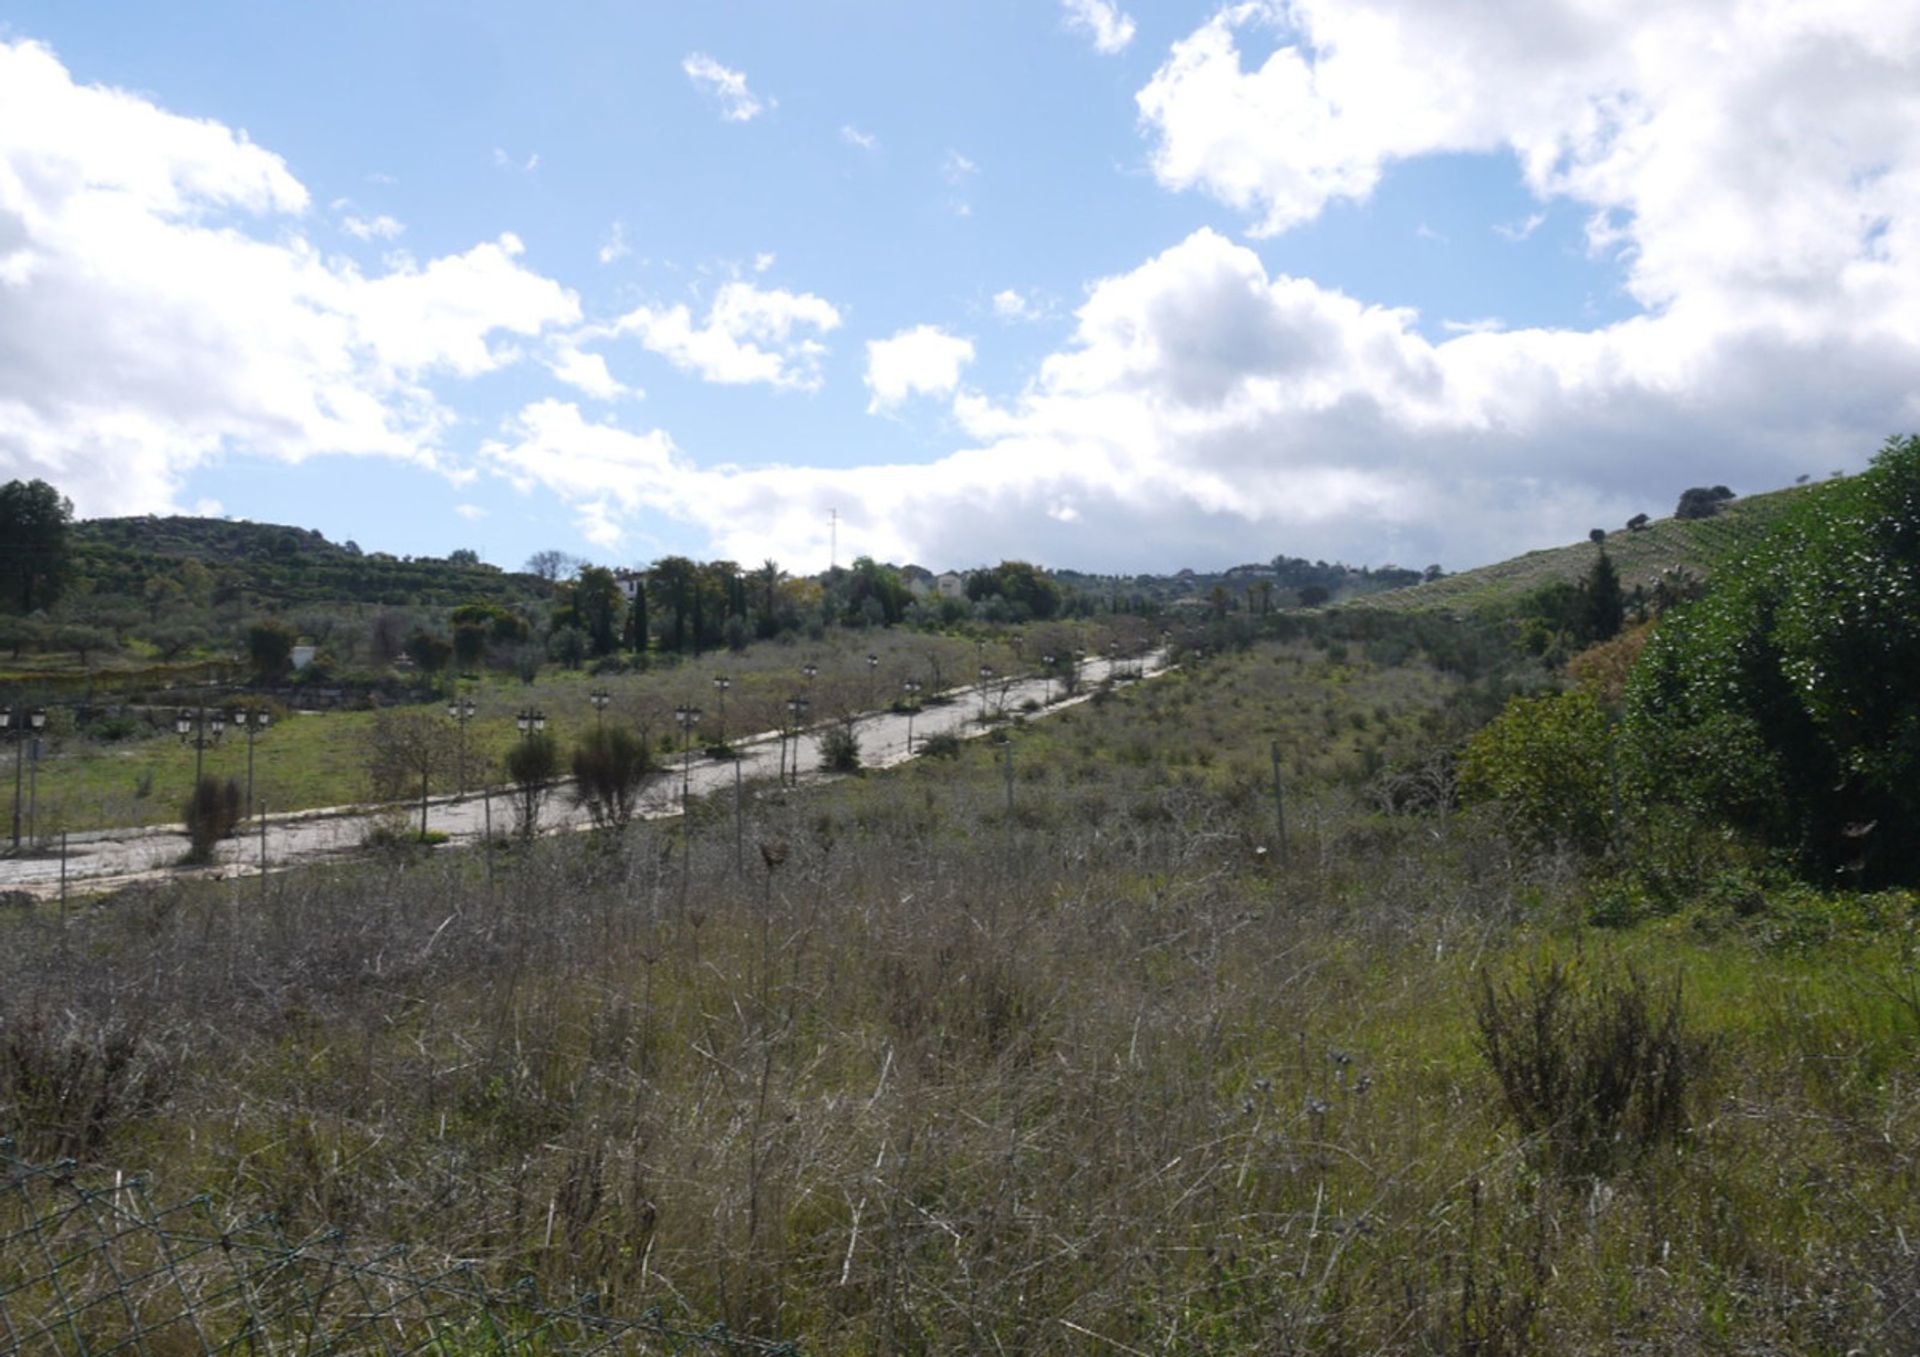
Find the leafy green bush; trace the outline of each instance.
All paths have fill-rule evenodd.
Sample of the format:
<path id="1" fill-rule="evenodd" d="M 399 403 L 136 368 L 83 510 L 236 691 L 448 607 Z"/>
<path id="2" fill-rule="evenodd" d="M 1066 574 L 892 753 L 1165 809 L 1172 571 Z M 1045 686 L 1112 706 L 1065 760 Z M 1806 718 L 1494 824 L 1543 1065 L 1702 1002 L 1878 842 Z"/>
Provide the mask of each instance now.
<path id="1" fill-rule="evenodd" d="M 1636 781 L 1649 797 L 1746 832 L 1819 876 L 1847 868 L 1856 880 L 1920 880 L 1920 692 L 1912 678 L 1920 669 L 1920 437 L 1890 440 L 1868 472 L 1801 498 L 1763 545 L 1718 573 L 1707 597 L 1662 622 L 1628 685 L 1625 725 Z"/>
<path id="2" fill-rule="evenodd" d="M 1605 845 L 1610 829 L 1609 721 L 1595 698 L 1583 689 L 1572 692 L 1511 699 L 1503 713 L 1469 740 L 1461 763 L 1460 790 L 1467 799 L 1497 800 L 1527 836 L 1544 845 L 1568 844 L 1591 851 Z"/>
<path id="3" fill-rule="evenodd" d="M 533 733 L 522 738 L 511 747 L 504 759 L 505 770 L 515 785 L 514 805 L 518 831 L 523 837 L 532 838 L 537 831 L 540 812 L 560 767 L 560 757 L 557 743 L 552 736 L 542 733 Z"/>
<path id="4" fill-rule="evenodd" d="M 820 766 L 823 771 L 838 773 L 855 773 L 861 769 L 861 756 L 858 735 L 850 721 L 831 727 L 822 737 L 821 746 Z"/>
<path id="5" fill-rule="evenodd" d="M 637 808 L 639 792 L 655 765 L 650 748 L 639 737 L 622 726 L 592 728 L 583 735 L 573 751 L 571 763 L 575 780 L 574 797 L 587 809 L 596 826 L 607 827 L 628 824 Z"/>
<path id="6" fill-rule="evenodd" d="M 950 731 L 945 731 L 926 736 L 918 742 L 917 748 L 923 756 L 938 758 L 957 758 L 960 752 L 962 743 L 958 735 Z"/>

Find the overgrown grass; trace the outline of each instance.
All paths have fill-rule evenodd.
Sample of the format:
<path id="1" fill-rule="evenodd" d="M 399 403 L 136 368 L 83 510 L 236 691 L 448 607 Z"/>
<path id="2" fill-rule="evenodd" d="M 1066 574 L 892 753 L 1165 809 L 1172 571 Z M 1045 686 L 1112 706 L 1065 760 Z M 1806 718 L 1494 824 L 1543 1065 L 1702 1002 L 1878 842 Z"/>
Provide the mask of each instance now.
<path id="1" fill-rule="evenodd" d="M 1920 1000 L 1914 988 L 1914 912 L 1889 903 L 1875 927 L 1785 948 L 1765 931 L 1772 906 L 1703 928 L 1681 914 L 1633 930 L 1586 928 L 1587 888 L 1563 858 L 1526 850 L 1487 815 L 1455 812 L 1432 760 L 1473 693 L 1416 662 L 1390 670 L 1305 649 L 1264 647 L 1007 732 L 1014 758 L 1010 816 L 1003 748 L 989 743 L 791 798 L 765 790 L 740 810 L 723 797 L 679 824 L 291 875 L 129 894 L 75 915 L 22 911 L 0 926 L 0 1113 L 37 1157 L 72 1153 L 283 1216 L 291 1232 L 331 1222 L 633 1308 L 651 1301 L 827 1352 L 1900 1352 L 1914 1349 L 1920 1202 Z M 1672 1031 L 1711 1050 L 1662 1128 L 1626 1154 L 1591 1161 L 1547 1152 L 1564 1119 L 1512 1117 L 1474 1020 L 1487 984 L 1567 966 L 1679 994 Z M 1289 817 L 1283 855 L 1267 790 L 1269 740 L 1282 741 Z M 1440 795 L 1390 794 L 1403 769 L 1427 769 Z"/>
<path id="2" fill-rule="evenodd" d="M 466 728 L 466 786 L 503 785 L 502 760 L 518 737 L 515 714 L 530 707 L 544 712 L 563 749 L 599 721 L 617 724 L 678 750 L 675 706 L 699 706 L 703 738 L 741 738 L 775 730 L 785 718 L 784 700 L 793 693 L 810 693 L 815 721 L 893 703 L 904 677 L 916 677 L 934 694 L 936 673 L 946 687 L 973 684 L 982 660 L 1004 675 L 1023 667 L 1013 647 L 1024 638 L 1004 630 L 974 638 L 895 631 L 835 631 L 821 642 L 762 643 L 742 653 L 715 653 L 696 660 L 655 657 L 648 668 L 634 672 L 545 671 L 531 684 L 493 673 L 458 685 L 480 708 Z M 97 743 L 68 732 L 56 732 L 38 771 L 38 824 L 43 833 L 174 823 L 194 780 L 195 752 L 170 734 L 172 708 L 156 711 L 147 736 Z M 256 739 L 254 799 L 277 813 L 369 801 L 365 746 L 373 713 L 341 711 L 286 716 Z M 1119 642 L 1138 644 L 1137 619 L 1110 625 L 1068 624 L 1033 628 L 1023 640 L 1029 650 L 1073 643 L 1099 652 Z M 203 752 L 206 774 L 246 782 L 247 741 L 231 730 L 224 742 Z M 612 697 L 604 716 L 597 716 L 587 696 L 598 688 Z M 728 675 L 724 723 L 713 678 Z M 453 793 L 461 778 L 433 788 L 436 795 Z M 800 670 L 810 662 L 819 671 L 810 682 Z"/>

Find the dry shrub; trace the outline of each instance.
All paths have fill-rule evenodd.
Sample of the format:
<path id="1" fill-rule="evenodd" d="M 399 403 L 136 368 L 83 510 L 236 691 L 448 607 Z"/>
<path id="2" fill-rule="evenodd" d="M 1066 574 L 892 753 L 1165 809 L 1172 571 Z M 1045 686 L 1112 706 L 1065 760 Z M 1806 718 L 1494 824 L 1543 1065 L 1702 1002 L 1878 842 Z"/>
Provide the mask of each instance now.
<path id="1" fill-rule="evenodd" d="M 1553 1166 L 1563 1173 L 1604 1175 L 1655 1146 L 1673 1140 L 1687 1130 L 1687 1100 L 1706 1074 L 1708 1045 L 1685 1030 L 1679 983 L 1657 994 L 1637 971 L 1588 973 L 1554 959 L 1498 986 L 1483 970 L 1475 1016 L 1481 1052 L 1499 1080 L 1509 1114 L 1529 1135 L 1538 1137 Z"/>
<path id="2" fill-rule="evenodd" d="M 0 1042 L 0 1124 L 15 1129 L 25 1154 L 44 1158 L 83 1157 L 99 1152 L 124 1122 L 160 1107 L 172 1083 L 172 1068 L 143 1037 L 139 1022 L 113 1018 L 89 1019 L 70 1012 L 54 1016 L 36 1007 L 5 1023 Z"/>
<path id="3" fill-rule="evenodd" d="M 184 809 L 184 816 L 189 842 L 186 862 L 193 864 L 203 864 L 211 861 L 217 843 L 232 836 L 243 815 L 243 792 L 235 779 L 222 780 L 210 775 L 200 777 Z"/>

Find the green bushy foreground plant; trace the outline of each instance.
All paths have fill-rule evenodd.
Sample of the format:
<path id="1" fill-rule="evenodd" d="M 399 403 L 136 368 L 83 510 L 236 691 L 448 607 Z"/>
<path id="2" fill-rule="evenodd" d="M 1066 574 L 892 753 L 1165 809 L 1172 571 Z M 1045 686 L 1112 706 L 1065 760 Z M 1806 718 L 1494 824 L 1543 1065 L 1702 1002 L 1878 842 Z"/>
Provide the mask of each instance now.
<path id="1" fill-rule="evenodd" d="M 1920 670 L 1920 436 L 1890 440 L 1867 472 L 1802 499 L 1763 544 L 1720 575 L 1706 598 L 1662 623 L 1635 672 L 1626 697 L 1625 744 L 1650 799 L 1733 827 L 1817 874 L 1847 869 L 1860 879 L 1912 884 L 1920 878 L 1920 697 L 1911 678 Z"/>
<path id="2" fill-rule="evenodd" d="M 833 1353 L 1908 1352 L 1917 1346 L 1920 1216 L 1920 1009 L 1912 1003 L 1915 908 L 1892 900 L 1844 934 L 1782 948 L 1772 901 L 1714 931 L 1679 922 L 1592 933 L 1566 859 L 1405 780 L 1445 781 L 1444 753 L 1502 693 L 1435 670 L 1414 647 L 1378 664 L 1349 650 L 1263 644 L 1008 732 L 1015 775 L 986 743 L 798 796 L 758 788 L 740 812 L 724 797 L 677 822 L 294 873 L 237 893 L 218 882 L 124 893 L 98 908 L 0 918 L 0 1119 L 35 1159 L 70 1153 L 281 1219 L 290 1235 L 334 1225 L 629 1312 L 648 1306 Z M 1510 1100 L 1502 1070 L 1536 1068 L 1546 1096 Z M 1275 748 L 1287 792 L 1284 848 L 1270 793 Z"/>

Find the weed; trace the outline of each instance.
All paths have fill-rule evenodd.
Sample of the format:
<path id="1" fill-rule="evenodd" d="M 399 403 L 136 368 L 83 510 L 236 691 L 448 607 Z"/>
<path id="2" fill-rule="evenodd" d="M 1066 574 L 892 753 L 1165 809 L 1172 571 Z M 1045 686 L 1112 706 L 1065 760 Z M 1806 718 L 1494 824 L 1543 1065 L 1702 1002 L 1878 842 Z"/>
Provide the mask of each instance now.
<path id="1" fill-rule="evenodd" d="M 1707 1073 L 1707 1045 L 1685 1029 L 1678 983 L 1657 995 L 1638 972 L 1591 971 L 1551 959 L 1543 966 L 1531 966 L 1519 980 L 1497 984 L 1483 970 L 1474 1014 L 1481 1053 L 1499 1080 L 1508 1112 L 1527 1134 L 1538 1138 L 1553 1166 L 1565 1173 L 1604 1175 L 1654 1146 L 1674 1139 L 1687 1129 L 1687 1103 Z"/>

